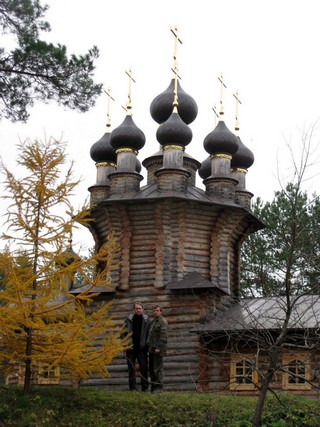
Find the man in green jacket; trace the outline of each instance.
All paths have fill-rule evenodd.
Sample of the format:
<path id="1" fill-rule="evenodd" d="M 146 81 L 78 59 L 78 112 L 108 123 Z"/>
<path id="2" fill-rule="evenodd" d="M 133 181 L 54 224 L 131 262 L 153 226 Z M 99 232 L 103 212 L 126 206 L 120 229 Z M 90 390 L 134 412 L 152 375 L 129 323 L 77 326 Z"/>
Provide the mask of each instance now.
<path id="1" fill-rule="evenodd" d="M 158 304 L 153 310 L 154 317 L 151 323 L 148 339 L 147 341 L 149 354 L 149 371 L 151 383 L 151 391 L 156 393 L 163 392 L 163 358 L 166 352 L 167 342 L 168 328 L 168 324 L 166 319 L 162 315 L 162 309 Z"/>

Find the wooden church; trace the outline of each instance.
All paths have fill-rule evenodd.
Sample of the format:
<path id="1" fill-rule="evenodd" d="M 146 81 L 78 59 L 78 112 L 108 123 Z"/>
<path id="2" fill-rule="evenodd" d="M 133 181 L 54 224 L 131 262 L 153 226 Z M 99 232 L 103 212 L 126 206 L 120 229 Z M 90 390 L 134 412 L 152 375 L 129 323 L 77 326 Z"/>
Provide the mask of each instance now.
<path id="1" fill-rule="evenodd" d="M 253 154 L 243 143 L 238 135 L 229 130 L 224 121 L 222 98 L 218 124 L 202 141 L 207 157 L 202 163 L 187 153 L 187 147 L 192 141 L 192 132 L 189 126 L 197 117 L 198 109 L 195 100 L 183 90 L 178 80 L 175 43 L 173 77 L 167 89 L 152 100 L 150 108 L 151 118 L 159 124 L 155 137 L 159 150 L 140 163 L 139 152 L 146 144 L 144 132 L 135 124 L 132 115 L 130 84 L 124 122 L 111 131 L 110 121 L 106 133 L 91 148 L 90 154 L 95 163 L 97 174 L 96 183 L 89 188 L 91 196 L 91 231 L 97 249 L 107 241 L 109 235 L 113 234 L 121 248 L 114 258 L 119 267 L 112 274 L 113 283 L 112 288 L 100 294 L 99 300 L 114 302 L 110 313 L 120 326 L 133 308 L 134 302 L 138 301 L 144 304 L 145 313 L 151 315 L 153 306 L 160 303 L 169 325 L 168 351 L 164 361 L 164 376 L 165 390 L 198 390 L 224 392 L 255 392 L 258 380 L 252 366 L 256 353 L 251 347 L 244 356 L 226 344 L 232 338 L 226 332 L 230 327 L 236 330 L 235 319 L 241 318 L 245 309 L 239 295 L 240 250 L 245 237 L 265 226 L 250 211 L 252 194 L 246 187 L 246 175 L 254 160 Z M 127 365 L 124 355 L 119 355 L 110 367 L 110 377 L 106 379 L 92 378 L 85 384 L 102 386 L 108 389 L 128 389 Z M 264 301 L 260 308 L 266 313 L 279 302 Z M 196 186 L 197 173 L 202 180 L 203 189 Z M 146 169 L 147 183 L 143 182 L 141 167 Z M 176 44 L 179 40 L 176 31 L 172 29 Z M 279 379 L 279 388 L 283 386 L 283 379 Z M 285 383 L 290 387 L 290 375 Z M 247 344 L 243 338 L 243 347 Z"/>

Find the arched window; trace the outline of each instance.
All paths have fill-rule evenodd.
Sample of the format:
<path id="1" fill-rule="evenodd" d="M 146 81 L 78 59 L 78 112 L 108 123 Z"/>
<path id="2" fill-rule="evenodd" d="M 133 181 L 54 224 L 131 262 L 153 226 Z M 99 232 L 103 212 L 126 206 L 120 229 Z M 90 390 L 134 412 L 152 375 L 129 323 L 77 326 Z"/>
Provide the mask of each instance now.
<path id="1" fill-rule="evenodd" d="M 288 390 L 293 389 L 310 389 L 311 387 L 310 381 L 311 377 L 310 365 L 308 355 L 307 353 L 288 353 L 283 355 L 283 388 Z"/>
<path id="2" fill-rule="evenodd" d="M 246 355 L 233 355 L 231 359 L 230 372 L 230 389 L 246 390 L 255 389 L 258 379 L 258 375 L 257 371 L 255 367 L 255 361 L 254 356 Z"/>

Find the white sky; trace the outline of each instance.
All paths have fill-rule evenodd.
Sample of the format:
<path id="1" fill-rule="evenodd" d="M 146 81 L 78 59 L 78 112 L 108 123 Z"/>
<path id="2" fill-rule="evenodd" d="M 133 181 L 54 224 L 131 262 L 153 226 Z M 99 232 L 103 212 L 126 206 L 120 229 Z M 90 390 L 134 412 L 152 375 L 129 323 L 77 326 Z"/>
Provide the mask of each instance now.
<path id="1" fill-rule="evenodd" d="M 239 108 L 240 138 L 255 154 L 255 161 L 247 176 L 247 189 L 264 200 L 271 200 L 279 186 L 276 176 L 278 159 L 285 176 L 286 172 L 288 153 L 284 148 L 286 139 L 297 145 L 301 145 L 301 132 L 319 119 L 320 72 L 319 49 L 320 40 L 319 5 L 318 0 L 268 0 L 225 0 L 220 2 L 209 0 L 190 1 L 186 0 L 90 0 L 47 0 L 50 7 L 46 17 L 53 29 L 45 39 L 66 44 L 69 53 L 82 54 L 95 44 L 100 49 L 100 57 L 96 64 L 96 80 L 110 87 L 116 101 L 111 103 L 112 130 L 124 120 L 125 112 L 121 107 L 127 100 L 128 80 L 124 70 L 131 67 L 136 81 L 132 88 L 133 120 L 146 136 L 146 144 L 139 154 L 140 161 L 157 151 L 159 145 L 155 136 L 158 125 L 150 116 L 149 107 L 154 97 L 166 89 L 172 77 L 174 39 L 169 27 L 177 25 L 183 44 L 178 46 L 178 64 L 182 88 L 196 100 L 199 110 L 198 117 L 190 126 L 193 132 L 193 140 L 187 147 L 186 152 L 201 161 L 208 156 L 203 147 L 203 139 L 214 127 L 212 107 L 219 104 L 220 88 L 217 77 L 223 73 L 227 88 L 224 92 L 225 121 L 230 130 L 235 130 L 235 100 L 232 95 L 237 89 L 242 103 Z M 83 179 L 75 205 L 79 207 L 88 195 L 87 188 L 96 181 L 96 167 L 89 154 L 90 148 L 106 131 L 107 96 L 103 94 L 93 109 L 86 113 L 67 111 L 55 104 L 37 103 L 26 125 L 2 120 L 0 127 L 0 155 L 8 166 L 15 166 L 16 146 L 19 140 L 52 137 L 66 141 L 69 158 L 75 161 L 75 174 Z M 308 191 L 319 191 L 319 184 L 314 180 L 308 184 Z M 320 133 L 315 133 L 314 142 L 318 143 Z"/>

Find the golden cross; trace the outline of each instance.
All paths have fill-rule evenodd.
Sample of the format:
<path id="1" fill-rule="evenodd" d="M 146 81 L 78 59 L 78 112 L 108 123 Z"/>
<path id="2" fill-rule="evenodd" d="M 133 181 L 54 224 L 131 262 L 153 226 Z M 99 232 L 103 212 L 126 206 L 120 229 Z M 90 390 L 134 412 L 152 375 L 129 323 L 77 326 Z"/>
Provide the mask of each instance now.
<path id="1" fill-rule="evenodd" d="M 221 88 L 220 105 L 220 115 L 223 115 L 224 114 L 223 107 L 223 88 L 226 88 L 226 86 L 223 80 L 223 76 L 221 73 L 221 76 L 217 78 L 219 79 L 217 80 L 219 80 L 221 84 Z"/>
<path id="2" fill-rule="evenodd" d="M 67 247 L 71 248 L 72 246 L 73 230 L 72 231 L 74 215 L 74 210 L 72 206 L 69 206 L 70 211 L 66 211 L 66 214 L 70 216 L 70 223 L 69 238 L 68 240 L 69 246 Z"/>
<path id="3" fill-rule="evenodd" d="M 243 104 L 242 103 L 239 98 L 238 93 L 238 91 L 236 91 L 236 93 L 232 95 L 235 97 L 236 101 L 236 119 L 235 130 L 239 130 L 238 114 L 238 110 L 239 104 Z"/>
<path id="4" fill-rule="evenodd" d="M 128 113 L 132 107 L 131 102 L 131 83 L 134 82 L 135 84 L 135 81 L 132 75 L 132 71 L 130 67 L 129 70 L 127 70 L 124 72 L 128 75 L 129 79 L 128 99 L 126 106 L 126 109 Z"/>
<path id="5" fill-rule="evenodd" d="M 178 102 L 177 85 L 177 81 L 178 77 L 180 80 L 180 76 L 178 74 L 177 55 L 177 49 L 178 41 L 181 45 L 183 43 L 182 42 L 178 35 L 178 30 L 177 26 L 173 27 L 170 29 L 175 38 L 174 43 L 174 56 L 173 54 L 174 61 L 172 70 L 174 73 L 174 97 L 173 106 L 176 107 L 178 106 Z"/>
<path id="6" fill-rule="evenodd" d="M 170 29 L 173 34 L 175 38 L 174 49 L 174 60 L 178 59 L 177 58 L 177 47 L 178 41 L 181 45 L 182 43 L 182 42 L 178 35 L 178 29 L 176 25 L 174 28 L 172 26 L 171 29 Z"/>
<path id="7" fill-rule="evenodd" d="M 216 110 L 216 106 L 215 104 L 213 108 L 212 106 L 212 109 L 214 113 L 214 127 L 216 127 L 216 120 L 219 116 L 219 115 Z"/>
<path id="8" fill-rule="evenodd" d="M 116 101 L 115 100 L 111 95 L 111 90 L 109 86 L 104 92 L 107 96 L 108 97 L 108 101 L 107 116 L 107 121 L 106 126 L 109 127 L 111 126 L 110 111 L 110 100 Z"/>

